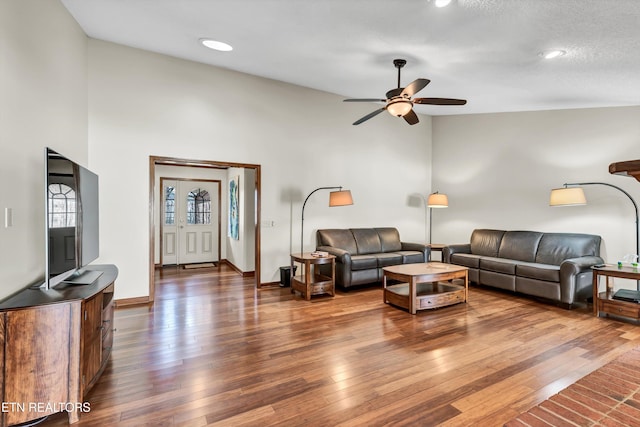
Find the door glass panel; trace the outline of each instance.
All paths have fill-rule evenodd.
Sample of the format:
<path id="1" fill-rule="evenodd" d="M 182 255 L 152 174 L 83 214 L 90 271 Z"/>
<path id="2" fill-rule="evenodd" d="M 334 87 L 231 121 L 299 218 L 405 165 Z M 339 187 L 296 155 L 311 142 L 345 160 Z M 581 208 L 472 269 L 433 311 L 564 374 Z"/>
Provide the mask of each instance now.
<path id="1" fill-rule="evenodd" d="M 187 224 L 192 225 L 196 225 L 211 224 L 211 203 L 210 194 L 204 189 L 197 188 L 190 191 L 187 196 Z"/>
<path id="2" fill-rule="evenodd" d="M 165 189 L 165 225 L 175 225 L 175 188 L 171 186 L 167 186 Z"/>

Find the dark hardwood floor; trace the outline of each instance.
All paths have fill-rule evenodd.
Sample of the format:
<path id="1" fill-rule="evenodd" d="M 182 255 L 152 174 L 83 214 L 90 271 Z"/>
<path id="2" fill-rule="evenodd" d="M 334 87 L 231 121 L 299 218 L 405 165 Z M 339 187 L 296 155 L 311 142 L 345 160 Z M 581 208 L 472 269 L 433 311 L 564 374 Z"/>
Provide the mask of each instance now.
<path id="1" fill-rule="evenodd" d="M 471 286 L 469 303 L 411 315 L 382 302 L 381 287 L 339 293 L 334 297 L 314 297 L 310 303 L 284 288 L 254 289 L 251 278 L 242 278 L 230 269 L 223 267 L 194 270 L 165 269 L 159 272 L 155 305 L 116 309 L 114 350 L 108 368 L 87 398 L 92 410 L 82 415 L 77 426 L 273 426 L 367 426 L 394 425 L 499 426 L 621 354 L 640 344 L 640 330 L 636 325 L 593 316 L 589 307 L 568 310 L 494 290 Z M 40 425 L 44 426 L 66 426 L 66 417 L 59 413 Z"/>

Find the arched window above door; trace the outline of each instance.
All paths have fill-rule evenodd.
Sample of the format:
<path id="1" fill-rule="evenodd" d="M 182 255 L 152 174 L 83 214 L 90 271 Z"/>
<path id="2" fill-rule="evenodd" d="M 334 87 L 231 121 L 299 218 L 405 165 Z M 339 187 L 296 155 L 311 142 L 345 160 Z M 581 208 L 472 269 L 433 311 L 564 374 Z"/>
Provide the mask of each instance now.
<path id="1" fill-rule="evenodd" d="M 211 198 L 209 192 L 199 188 L 197 188 L 190 191 L 187 196 L 187 224 L 192 225 L 205 225 L 211 223 Z"/>

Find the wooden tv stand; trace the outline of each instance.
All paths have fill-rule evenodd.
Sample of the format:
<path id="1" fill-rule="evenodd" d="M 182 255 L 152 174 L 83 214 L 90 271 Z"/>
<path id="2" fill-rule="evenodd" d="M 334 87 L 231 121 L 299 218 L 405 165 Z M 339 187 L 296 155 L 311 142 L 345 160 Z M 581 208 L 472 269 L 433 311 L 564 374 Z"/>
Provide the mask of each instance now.
<path id="1" fill-rule="evenodd" d="M 0 427 L 28 422 L 57 412 L 68 411 L 69 423 L 78 422 L 80 413 L 90 411 L 90 404 L 83 399 L 107 366 L 113 341 L 114 286 L 118 271 L 114 265 L 90 265 L 85 269 L 102 271 L 102 275 L 92 285 L 76 285 L 60 284 L 49 290 L 27 288 L 0 302 L 0 374 L 3 384 L 1 391 L 3 406 L 0 415 Z"/>

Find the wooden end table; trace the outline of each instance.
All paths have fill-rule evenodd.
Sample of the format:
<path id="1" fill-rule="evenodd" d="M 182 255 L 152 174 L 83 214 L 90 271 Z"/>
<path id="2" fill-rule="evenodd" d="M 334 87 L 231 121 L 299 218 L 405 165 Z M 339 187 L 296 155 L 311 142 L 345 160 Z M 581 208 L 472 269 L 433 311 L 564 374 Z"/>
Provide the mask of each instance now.
<path id="1" fill-rule="evenodd" d="M 383 267 L 383 301 L 406 309 L 412 314 L 416 314 L 417 310 L 443 307 L 468 301 L 468 268 L 466 267 L 438 262 L 427 262 L 429 263 L 407 264 L 387 267 Z M 452 283 L 452 279 L 463 279 L 463 286 Z M 388 279 L 403 282 L 395 285 L 388 285 Z"/>
<path id="2" fill-rule="evenodd" d="M 636 319 L 640 321 L 640 304 L 638 303 L 612 299 L 614 292 L 612 278 L 616 277 L 635 280 L 640 280 L 640 272 L 637 268 L 627 267 L 618 267 L 615 265 L 606 265 L 603 267 L 592 267 L 593 273 L 593 314 L 598 317 L 600 312 L 608 314 Z M 601 276 L 606 278 L 606 289 L 603 293 L 598 291 L 599 279 Z"/>
<path id="3" fill-rule="evenodd" d="M 311 253 L 291 254 L 291 292 L 298 291 L 302 293 L 307 301 L 311 300 L 311 295 L 329 294 L 335 297 L 335 255 L 330 255 L 323 257 L 312 256 Z M 323 264 L 331 264 L 331 276 L 327 276 L 319 273 L 315 267 Z M 300 275 L 294 275 L 294 262 L 302 263 L 303 267 Z"/>

